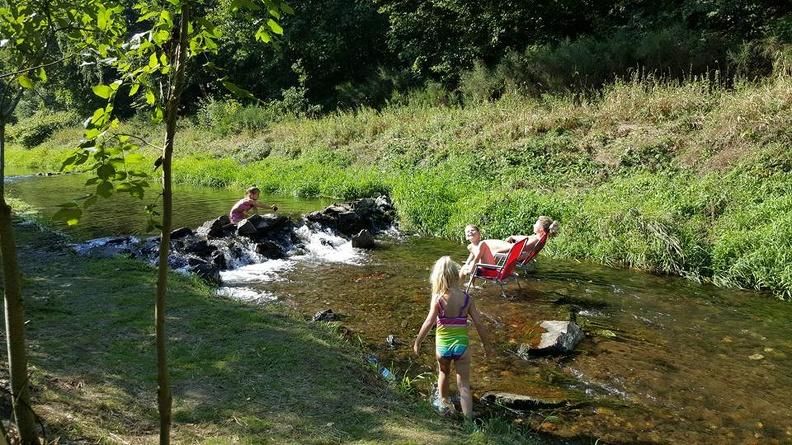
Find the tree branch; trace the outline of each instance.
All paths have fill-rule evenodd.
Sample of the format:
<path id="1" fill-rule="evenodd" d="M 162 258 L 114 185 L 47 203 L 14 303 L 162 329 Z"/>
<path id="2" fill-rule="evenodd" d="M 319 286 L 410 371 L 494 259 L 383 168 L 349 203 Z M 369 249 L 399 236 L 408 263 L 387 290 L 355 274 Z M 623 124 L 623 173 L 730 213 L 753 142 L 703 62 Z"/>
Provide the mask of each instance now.
<path id="1" fill-rule="evenodd" d="M 65 60 L 68 56 L 64 56 L 59 59 L 51 62 L 50 62 L 27 68 L 16 71 L 15 72 L 3 73 L 0 74 L 0 80 L 5 78 L 10 77 L 29 72 L 36 69 L 43 68 L 57 64 Z"/>

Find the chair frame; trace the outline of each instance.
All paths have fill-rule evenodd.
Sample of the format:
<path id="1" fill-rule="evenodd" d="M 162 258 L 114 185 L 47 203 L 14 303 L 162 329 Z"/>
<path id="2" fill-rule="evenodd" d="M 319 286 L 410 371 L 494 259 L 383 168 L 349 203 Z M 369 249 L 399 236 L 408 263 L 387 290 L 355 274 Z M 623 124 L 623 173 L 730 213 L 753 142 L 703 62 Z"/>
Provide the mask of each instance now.
<path id="1" fill-rule="evenodd" d="M 548 239 L 549 234 L 545 233 L 522 260 L 518 261 L 516 268 L 521 271 L 528 272 L 528 268 L 545 246 Z M 505 253 L 498 253 L 494 255 L 499 261 L 499 264 L 503 264 L 507 256 Z M 517 275 L 517 279 L 519 280 L 519 275 Z M 523 252 L 519 255 L 522 256 Z"/>
<path id="2" fill-rule="evenodd" d="M 497 283 L 500 287 L 502 296 L 506 297 L 504 285 L 509 280 L 518 276 L 515 272 L 519 258 L 527 241 L 527 238 L 514 244 L 509 251 L 503 264 L 492 264 L 482 263 L 476 264 L 467 285 L 467 291 L 469 291 L 476 279 L 480 279 Z M 490 272 L 490 276 L 485 275 L 484 271 L 495 271 L 494 277 Z"/>

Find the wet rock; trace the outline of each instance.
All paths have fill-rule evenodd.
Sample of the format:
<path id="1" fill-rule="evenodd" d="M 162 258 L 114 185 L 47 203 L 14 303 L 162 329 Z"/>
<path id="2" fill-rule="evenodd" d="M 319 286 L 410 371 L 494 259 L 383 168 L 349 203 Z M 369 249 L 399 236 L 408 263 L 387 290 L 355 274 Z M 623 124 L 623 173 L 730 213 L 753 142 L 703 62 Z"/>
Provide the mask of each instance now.
<path id="1" fill-rule="evenodd" d="M 327 309 L 322 311 L 317 312 L 312 318 L 311 322 L 316 322 L 320 321 L 327 322 L 334 321 L 338 320 L 338 316 L 331 309 Z"/>
<path id="2" fill-rule="evenodd" d="M 353 235 L 361 230 L 366 229 L 373 233 L 390 227 L 395 220 L 395 212 L 388 196 L 381 196 L 375 199 L 367 198 L 347 203 L 331 205 L 321 211 L 313 212 L 304 217 L 307 221 L 349 236 Z"/>
<path id="3" fill-rule="evenodd" d="M 223 252 L 219 251 L 216 251 L 211 254 L 210 263 L 214 266 L 220 270 L 226 270 L 228 267 L 226 258 Z"/>
<path id="4" fill-rule="evenodd" d="M 193 266 L 188 267 L 189 272 L 193 273 L 197 275 L 208 282 L 212 284 L 219 285 L 221 282 L 220 273 L 219 269 L 214 266 L 210 264 L 204 263 L 200 263 Z"/>
<path id="5" fill-rule="evenodd" d="M 217 250 L 216 246 L 211 245 L 205 240 L 197 240 L 192 242 L 185 244 L 184 251 L 186 253 L 195 255 L 199 257 L 207 257 Z"/>
<path id="6" fill-rule="evenodd" d="M 211 221 L 206 222 L 195 231 L 197 235 L 209 238 L 219 238 L 225 236 L 227 227 L 231 224 L 228 215 L 223 215 Z M 233 225 L 229 226 L 233 228 Z"/>
<path id="7" fill-rule="evenodd" d="M 567 405 L 567 400 L 555 400 L 543 399 L 531 396 L 502 392 L 492 392 L 487 392 L 481 396 L 480 401 L 491 405 L 495 405 L 518 411 L 525 411 L 539 409 L 557 408 Z"/>
<path id="8" fill-rule="evenodd" d="M 352 246 L 355 248 L 372 249 L 376 247 L 376 244 L 374 238 L 368 230 L 364 229 L 358 233 L 351 238 Z"/>
<path id="9" fill-rule="evenodd" d="M 253 215 L 248 219 L 254 226 L 259 235 L 264 235 L 268 232 L 281 228 L 289 222 L 289 218 L 285 216 L 272 214 L 257 215 Z"/>
<path id="10" fill-rule="evenodd" d="M 200 258 L 193 257 L 189 257 L 188 259 L 187 257 L 187 266 L 192 267 L 200 265 L 206 265 L 209 263 L 208 262 Z"/>
<path id="11" fill-rule="evenodd" d="M 254 224 L 248 218 L 237 223 L 236 228 L 236 235 L 251 237 L 257 234 L 257 230 Z"/>
<path id="12" fill-rule="evenodd" d="M 277 259 L 285 257 L 284 251 L 275 243 L 271 241 L 264 241 L 256 244 L 255 249 L 256 253 L 271 259 Z"/>
<path id="13" fill-rule="evenodd" d="M 349 211 L 337 214 L 336 229 L 343 234 L 347 235 L 351 235 L 362 230 L 364 227 L 363 222 L 356 212 Z"/>
<path id="14" fill-rule="evenodd" d="M 403 343 L 394 335 L 392 334 L 387 336 L 385 341 L 389 348 L 394 349 Z"/>
<path id="15" fill-rule="evenodd" d="M 172 240 L 176 240 L 189 236 L 193 235 L 193 230 L 190 228 L 186 227 L 182 227 L 172 231 L 170 236 Z"/>
<path id="16" fill-rule="evenodd" d="M 547 331 L 543 334 L 538 345 L 529 349 L 531 353 L 541 354 L 558 352 L 559 353 L 568 353 L 574 350 L 575 346 L 583 339 L 584 334 L 580 327 L 573 321 L 561 321 L 556 320 L 552 321 L 544 321 L 539 325 Z"/>

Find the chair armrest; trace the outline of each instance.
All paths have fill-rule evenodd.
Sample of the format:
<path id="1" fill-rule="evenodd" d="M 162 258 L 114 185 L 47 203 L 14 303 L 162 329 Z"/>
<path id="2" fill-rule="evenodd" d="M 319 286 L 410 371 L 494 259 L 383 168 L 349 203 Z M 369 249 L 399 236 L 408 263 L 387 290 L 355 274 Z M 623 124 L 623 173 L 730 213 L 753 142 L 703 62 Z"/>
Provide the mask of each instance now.
<path id="1" fill-rule="evenodd" d="M 498 270 L 502 268 L 500 265 L 494 264 L 482 263 L 478 263 L 477 265 L 476 263 L 476 268 L 482 268 L 489 269 Z"/>

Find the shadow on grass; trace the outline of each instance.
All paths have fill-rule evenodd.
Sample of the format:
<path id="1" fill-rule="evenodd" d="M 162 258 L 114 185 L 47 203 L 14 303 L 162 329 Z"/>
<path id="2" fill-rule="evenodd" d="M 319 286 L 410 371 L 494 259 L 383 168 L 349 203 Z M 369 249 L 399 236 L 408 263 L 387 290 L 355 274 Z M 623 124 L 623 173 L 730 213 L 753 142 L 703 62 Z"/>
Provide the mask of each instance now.
<path id="1" fill-rule="evenodd" d="M 174 438 L 177 442 L 220 443 L 290 442 L 295 443 L 441 443 L 459 440 L 460 429 L 432 414 L 427 405 L 414 403 L 383 382 L 364 364 L 360 353 L 325 326 L 306 323 L 281 306 L 254 307 L 214 297 L 211 290 L 195 280 L 173 274 L 170 278 L 167 313 L 169 360 L 173 391 Z M 110 442 L 152 442 L 158 430 L 153 322 L 154 270 L 142 263 L 124 259 L 99 260 L 82 258 L 64 250 L 27 249 L 20 250 L 29 323 L 28 332 L 37 409 L 58 433 Z M 50 244 L 42 233 L 23 230 L 19 241 L 38 247 Z"/>

